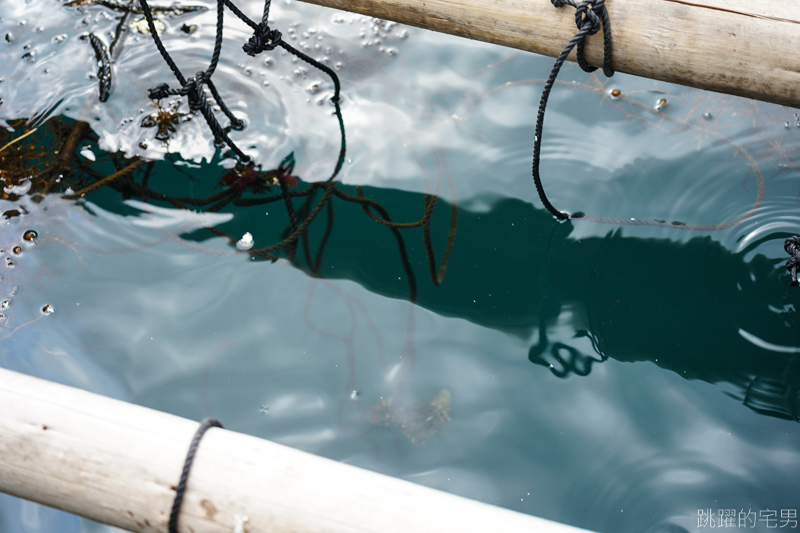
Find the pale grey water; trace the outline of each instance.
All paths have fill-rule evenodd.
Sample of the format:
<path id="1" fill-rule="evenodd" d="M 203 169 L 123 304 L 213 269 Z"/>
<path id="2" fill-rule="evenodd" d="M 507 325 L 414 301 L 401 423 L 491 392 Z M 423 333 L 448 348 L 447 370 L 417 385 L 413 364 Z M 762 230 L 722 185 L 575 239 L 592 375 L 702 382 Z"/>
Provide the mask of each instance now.
<path id="1" fill-rule="evenodd" d="M 219 239 L 185 240 L 174 235 L 198 219 L 174 209 L 145 213 L 115 195 L 88 197 L 85 209 L 52 195 L 40 204 L 24 202 L 31 214 L 10 219 L 1 231 L 3 248 L 18 241 L 26 229 L 38 230 L 41 240 L 3 273 L 3 292 L 18 287 L 9 310 L 17 326 L 37 317 L 49 302 L 56 311 L 0 340 L 0 365 L 198 420 L 210 414 L 226 427 L 482 501 L 601 532 L 698 531 L 698 509 L 797 510 L 799 503 L 798 422 L 767 416 L 738 401 L 748 384 L 787 371 L 778 382 L 796 397 L 796 294 L 778 260 L 783 260 L 782 238 L 798 230 L 797 175 L 790 170 L 798 151 L 794 111 L 620 75 L 603 85 L 574 66 L 562 74 L 546 116 L 543 175 L 555 206 L 605 217 L 715 223 L 737 218 L 755 202 L 755 171 L 719 134 L 745 147 L 758 161 L 768 189 L 763 206 L 743 225 L 705 234 L 670 229 L 578 223 L 558 235 L 553 249 L 547 247 L 551 226 L 536 197 L 529 171 L 536 106 L 550 59 L 297 3 L 280 1 L 273 7 L 275 26 L 295 31 L 292 43 L 341 65 L 349 157 L 341 181 L 382 189 L 398 221 L 416 219 L 425 189 L 443 153 L 463 212 L 449 271 L 442 287 L 433 288 L 425 275 L 419 234 L 407 236 L 421 291 L 417 306 L 407 302 L 407 289 L 391 237 L 374 229 L 361 213 L 344 211 L 321 280 L 286 262 L 253 262 Z M 63 98 L 55 113 L 88 120 L 101 137 L 101 148 L 158 157 L 166 150 L 139 126 L 148 88 L 160 82 L 175 84 L 147 36 L 130 35 L 117 59 L 114 92 L 106 105 L 97 102 L 92 48 L 78 35 L 113 31 L 116 14 L 102 7 L 62 8 L 56 0 L 0 1 L 0 117 L 10 119 L 41 113 Z M 230 107 L 250 124 L 234 137 L 250 153 L 273 165 L 293 150 L 306 182 L 327 179 L 339 147 L 329 81 L 277 53 L 271 65 L 243 55 L 244 28 L 227 13 L 226 44 L 215 80 Z M 452 393 L 452 421 L 421 447 L 398 432 L 370 426 L 369 407 L 407 387 L 409 397 L 429 400 L 442 388 Z M 167 45 L 188 74 L 204 66 L 213 34 L 213 12 L 168 19 Z M 36 505 L 4 497 L 0 510 L 3 531 L 92 531 L 104 528 Z M 607 359 L 565 379 L 529 361 L 546 322 L 548 338 L 601 360 L 589 337 L 575 335 L 587 330 L 604 344 Z M 200 119 L 182 125 L 168 149 L 202 167 L 196 173 L 208 191 L 215 181 L 211 137 Z M 266 214 L 273 208 L 231 211 L 233 232 L 252 231 L 258 247 L 276 239 Z M 649 107 L 665 96 L 670 106 L 660 115 L 611 99 L 612 87 Z M 628 327 L 609 330 L 608 318 L 618 319 L 609 301 L 632 301 Z M 556 291 L 561 305 L 553 317 L 539 314 L 539 300 Z M 400 358 L 413 346 L 417 366 L 405 385 Z M 540 265 L 552 255 L 557 266 L 550 279 Z M 239 4 L 253 17 L 262 9 L 257 1 Z M 188 38 L 179 29 L 185 21 L 200 28 Z M 441 223 L 436 246 L 442 246 L 447 223 Z"/>

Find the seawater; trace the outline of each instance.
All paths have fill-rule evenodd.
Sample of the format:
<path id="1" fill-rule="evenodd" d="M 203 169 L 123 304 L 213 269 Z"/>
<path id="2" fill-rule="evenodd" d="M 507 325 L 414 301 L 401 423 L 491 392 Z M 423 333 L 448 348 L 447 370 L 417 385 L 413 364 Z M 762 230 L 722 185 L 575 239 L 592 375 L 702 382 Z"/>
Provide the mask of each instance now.
<path id="1" fill-rule="evenodd" d="M 533 126 L 541 88 L 553 60 L 288 0 L 273 5 L 274 24 L 290 43 L 333 66 L 341 78 L 348 150 L 339 189 L 355 196 L 359 184 L 398 221 L 418 220 L 428 193 L 440 194 L 430 229 L 438 267 L 447 241 L 452 205 L 459 206 L 455 242 L 442 285 L 431 283 L 421 227 L 402 231 L 416 286 L 415 298 L 394 235 L 367 217 L 360 206 L 333 200 L 332 225 L 324 212 L 309 230 L 312 253 L 331 231 L 317 269 L 304 260 L 258 261 L 202 228 L 213 224 L 237 238 L 249 232 L 259 248 L 284 236 L 289 219 L 281 203 L 198 214 L 102 189 L 75 203 L 53 194 L 41 199 L 0 200 L 0 213 L 24 206 L 26 214 L 2 220 L 0 241 L 14 268 L 0 264 L 2 299 L 10 299 L 0 331 L 0 366 L 194 419 L 215 416 L 225 427 L 474 499 L 600 532 L 703 531 L 735 512 L 735 527 L 759 531 L 794 528 L 800 502 L 797 289 L 789 287 L 782 240 L 799 231 L 796 110 L 620 75 L 608 80 L 567 67 L 550 100 L 545 125 L 542 171 L 547 192 L 558 209 L 627 221 L 660 220 L 685 224 L 721 224 L 755 210 L 741 224 L 716 230 L 580 221 L 557 223 L 540 207 L 530 175 Z M 113 94 L 106 104 L 98 103 L 95 54 L 81 36 L 91 31 L 109 42 L 121 14 L 100 5 L 64 6 L 55 0 L 0 1 L 0 116 L 7 122 L 0 146 L 21 134 L 9 126 L 14 119 L 42 116 L 87 120 L 99 138 L 81 146 L 99 160 L 116 151 L 156 160 L 150 186 L 169 195 L 210 196 L 232 161 L 222 160 L 200 116 L 179 124 L 167 144 L 139 124 L 153 109 L 145 90 L 164 81 L 176 86 L 148 36 L 130 30 L 115 58 Z M 232 138 L 268 169 L 293 152 L 303 184 L 326 180 L 335 165 L 340 140 L 330 104 L 332 85 L 325 76 L 277 51 L 252 59 L 241 52 L 247 28 L 226 12 L 225 43 L 215 82 L 234 113 L 248 124 Z M 214 12 L 164 17 L 166 46 L 187 74 L 205 67 L 213 40 Z M 34 504 L 2 497 L 2 531 L 96 531 L 108 529 Z M 446 409 L 434 431 L 404 431 L 391 421 L 387 402 L 424 413 Z M 18 256 L 8 254 L 30 228 L 40 236 Z M 259 2 L 240 3 L 253 18 L 261 12 Z"/>

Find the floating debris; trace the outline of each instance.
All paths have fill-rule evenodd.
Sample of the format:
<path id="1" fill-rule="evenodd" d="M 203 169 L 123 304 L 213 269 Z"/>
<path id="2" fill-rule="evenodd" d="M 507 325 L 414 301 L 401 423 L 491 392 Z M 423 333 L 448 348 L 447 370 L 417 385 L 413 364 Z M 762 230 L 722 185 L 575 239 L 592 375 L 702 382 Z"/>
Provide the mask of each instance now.
<path id="1" fill-rule="evenodd" d="M 660 98 L 656 103 L 654 107 L 656 111 L 661 111 L 665 110 L 668 106 L 668 100 L 664 98 Z"/>
<path id="2" fill-rule="evenodd" d="M 42 313 L 45 315 L 51 315 L 54 311 L 54 307 L 50 304 L 46 304 L 42 309 Z"/>
<path id="3" fill-rule="evenodd" d="M 450 421 L 451 395 L 448 390 L 441 390 L 430 403 L 420 400 L 409 402 L 401 406 L 394 406 L 392 398 L 380 398 L 379 402 L 371 408 L 372 424 L 379 427 L 397 427 L 414 445 L 421 445 L 431 437 L 443 430 L 446 423 Z"/>
<path id="4" fill-rule="evenodd" d="M 31 245 L 35 244 L 38 238 L 38 233 L 34 230 L 27 230 L 23 235 L 23 242 L 24 242 Z"/>
<path id="5" fill-rule="evenodd" d="M 150 30 L 149 25 L 145 17 L 135 21 L 130 24 L 131 28 L 139 33 L 144 34 L 149 34 Z M 158 19 L 154 19 L 154 24 L 156 31 L 159 36 L 167 29 L 165 23 Z"/>
<path id="6" fill-rule="evenodd" d="M 254 244 L 254 240 L 252 235 L 247 231 L 242 237 L 236 244 L 237 248 L 244 251 L 252 248 Z"/>
<path id="7" fill-rule="evenodd" d="M 622 93 L 619 89 L 614 89 L 609 92 L 609 96 L 612 100 L 616 100 L 619 99 Z"/>

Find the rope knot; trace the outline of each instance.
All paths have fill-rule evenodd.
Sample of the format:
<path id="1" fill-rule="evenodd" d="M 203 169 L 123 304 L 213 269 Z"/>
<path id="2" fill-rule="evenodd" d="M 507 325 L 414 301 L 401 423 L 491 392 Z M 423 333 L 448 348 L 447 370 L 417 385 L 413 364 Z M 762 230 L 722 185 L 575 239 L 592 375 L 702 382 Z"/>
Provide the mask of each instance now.
<path id="1" fill-rule="evenodd" d="M 165 98 L 175 93 L 166 83 L 162 83 L 152 88 L 148 89 L 148 97 L 153 100 L 160 100 Z"/>
<path id="2" fill-rule="evenodd" d="M 604 0 L 587 0 L 576 5 L 575 21 L 579 30 L 582 30 L 589 24 L 587 35 L 593 35 L 600 31 L 601 27 L 601 21 L 597 11 L 604 9 Z"/>
<path id="3" fill-rule="evenodd" d="M 270 29 L 266 22 L 258 23 L 258 27 L 254 32 L 253 36 L 243 45 L 243 49 L 249 56 L 254 56 L 263 51 L 268 50 L 272 50 L 281 44 L 282 38 L 281 31 Z"/>
<path id="4" fill-rule="evenodd" d="M 203 102 L 205 102 L 205 96 L 202 89 L 203 85 L 206 81 L 206 76 L 205 72 L 201 71 L 196 73 L 195 77 L 188 78 L 183 86 L 179 91 L 180 95 L 188 97 L 189 108 L 193 111 L 199 111 L 203 106 Z"/>
<path id="5" fill-rule="evenodd" d="M 787 260 L 786 267 L 790 274 L 791 278 L 791 286 L 798 286 L 798 272 L 800 269 L 800 237 L 796 236 L 788 237 L 784 244 L 784 249 L 791 257 Z"/>

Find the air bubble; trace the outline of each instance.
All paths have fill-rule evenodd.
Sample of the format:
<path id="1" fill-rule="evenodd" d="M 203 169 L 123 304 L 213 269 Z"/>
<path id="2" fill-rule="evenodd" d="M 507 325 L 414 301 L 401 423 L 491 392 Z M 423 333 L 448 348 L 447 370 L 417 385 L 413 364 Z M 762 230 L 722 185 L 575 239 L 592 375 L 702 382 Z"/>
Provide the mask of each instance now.
<path id="1" fill-rule="evenodd" d="M 706 112 L 705 114 L 704 112 L 703 118 L 707 120 L 711 120 L 713 117 L 713 116 L 710 112 Z"/>
<path id="2" fill-rule="evenodd" d="M 351 401 L 352 400 L 357 400 L 361 393 L 357 390 L 353 390 L 350 394 Z"/>
<path id="3" fill-rule="evenodd" d="M 668 104 L 667 100 L 664 98 L 660 98 L 656 103 L 654 107 L 656 111 L 662 111 L 667 108 Z"/>
<path id="4" fill-rule="evenodd" d="M 310 93 L 310 94 L 314 94 L 318 93 L 321 89 L 321 82 L 312 82 L 308 87 L 307 85 L 306 91 Z"/>
<path id="5" fill-rule="evenodd" d="M 17 245 L 12 249 L 12 253 L 16 256 L 21 256 L 23 252 L 21 246 Z"/>
<path id="6" fill-rule="evenodd" d="M 51 315 L 54 311 L 54 307 L 50 304 L 46 304 L 42 309 L 42 313 L 45 315 Z"/>
<path id="7" fill-rule="evenodd" d="M 5 310 L 6 308 L 7 310 L 11 303 L 11 302 L 9 299 L 5 299 L 0 302 L 0 309 Z"/>
<path id="8" fill-rule="evenodd" d="M 35 244 L 37 239 L 38 239 L 38 233 L 34 230 L 27 230 L 23 235 L 23 241 L 28 244 Z"/>
<path id="9" fill-rule="evenodd" d="M 237 241 L 236 245 L 238 249 L 243 251 L 248 250 L 252 248 L 254 244 L 254 240 L 252 235 L 248 232 L 246 232 L 239 241 Z"/>

